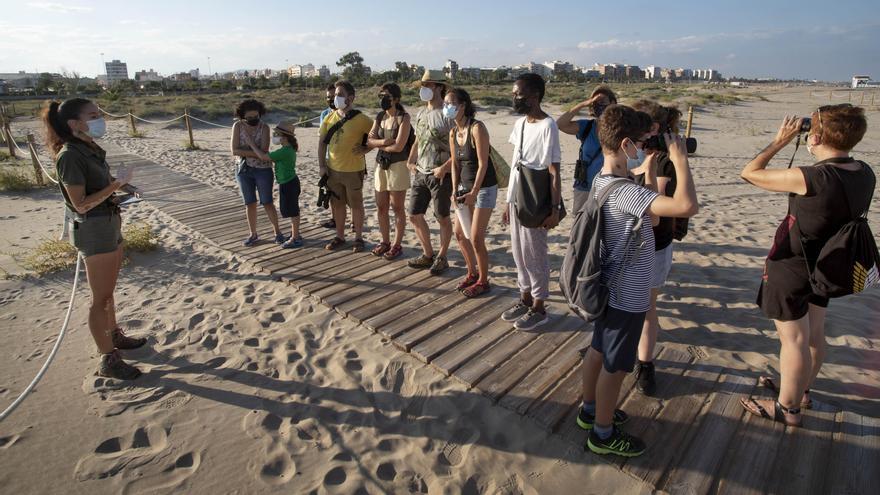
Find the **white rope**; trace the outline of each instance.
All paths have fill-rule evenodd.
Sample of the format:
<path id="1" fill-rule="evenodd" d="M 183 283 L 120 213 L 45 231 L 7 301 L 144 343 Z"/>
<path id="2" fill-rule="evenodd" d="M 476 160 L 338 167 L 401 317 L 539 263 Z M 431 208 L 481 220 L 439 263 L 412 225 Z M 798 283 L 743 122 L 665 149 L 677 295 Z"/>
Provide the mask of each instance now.
<path id="1" fill-rule="evenodd" d="M 0 415 L 0 422 L 5 419 L 21 404 L 26 397 L 43 377 L 56 355 L 67 330 L 74 305 L 76 291 L 79 279 L 82 257 L 77 253 L 77 260 L 75 270 L 75 275 L 71 291 L 67 312 L 65 316 L 64 321 L 55 343 L 49 355 L 41 368 L 31 382 L 12 404 L 7 407 Z"/>
<path id="2" fill-rule="evenodd" d="M 133 118 L 142 122 L 152 124 L 167 124 L 184 118 L 186 116 L 182 115 L 175 118 L 169 120 L 163 121 L 153 121 L 142 118 L 132 114 L 131 115 Z"/>
<path id="3" fill-rule="evenodd" d="M 211 122 L 200 119 L 189 114 L 189 118 L 196 121 L 206 124 L 221 128 L 232 128 L 232 126 L 224 125 Z"/>
<path id="4" fill-rule="evenodd" d="M 18 150 L 23 155 L 27 155 L 30 153 L 29 152 L 24 150 L 21 148 L 20 148 L 15 139 L 15 138 L 10 135 L 9 137 L 10 137 L 13 144 Z"/>
<path id="5" fill-rule="evenodd" d="M 111 117 L 114 118 L 124 118 L 128 116 L 128 114 L 120 115 L 110 114 L 112 113 L 108 112 L 95 103 L 95 104 L 100 111 L 106 115 Z"/>
<path id="6" fill-rule="evenodd" d="M 35 153 L 36 160 L 41 169 L 44 174 L 51 182 L 55 184 L 59 184 L 59 181 L 52 177 L 52 176 L 42 162 L 37 154 Z"/>
<path id="7" fill-rule="evenodd" d="M 304 121 L 298 122 L 294 125 L 303 125 L 303 124 L 317 120 L 320 118 L 320 115 L 319 115 L 315 117 Z"/>

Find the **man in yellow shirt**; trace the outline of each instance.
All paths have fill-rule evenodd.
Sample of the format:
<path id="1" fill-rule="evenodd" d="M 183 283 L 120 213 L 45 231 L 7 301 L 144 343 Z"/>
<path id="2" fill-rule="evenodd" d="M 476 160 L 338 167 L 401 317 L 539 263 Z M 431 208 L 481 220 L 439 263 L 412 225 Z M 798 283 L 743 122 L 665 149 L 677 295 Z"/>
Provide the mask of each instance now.
<path id="1" fill-rule="evenodd" d="M 321 123 L 318 155 L 320 174 L 328 176 L 327 186 L 331 192 L 331 208 L 336 230 L 336 237 L 324 247 L 329 250 L 333 250 L 345 244 L 346 206 L 351 209 L 355 232 L 353 251 L 358 253 L 364 249 L 362 235 L 364 219 L 364 210 L 362 189 L 366 172 L 366 164 L 364 156 L 369 149 L 366 145 L 366 137 L 372 128 L 373 120 L 353 108 L 355 89 L 352 84 L 346 81 L 340 81 L 335 84 L 335 93 L 334 102 L 336 110 L 327 116 Z"/>

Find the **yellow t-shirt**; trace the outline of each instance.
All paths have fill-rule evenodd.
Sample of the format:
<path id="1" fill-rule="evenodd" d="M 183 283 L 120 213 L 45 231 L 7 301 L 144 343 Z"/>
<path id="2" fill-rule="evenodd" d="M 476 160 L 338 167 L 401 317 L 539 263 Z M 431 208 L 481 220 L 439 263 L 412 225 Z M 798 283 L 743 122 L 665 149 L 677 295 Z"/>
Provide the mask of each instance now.
<path id="1" fill-rule="evenodd" d="M 328 146 L 329 150 L 328 168 L 341 172 L 356 172 L 365 170 L 366 164 L 364 155 L 355 154 L 352 150 L 357 145 L 362 144 L 364 135 L 369 134 L 373 124 L 370 118 L 362 113 L 348 121 L 334 133 Z M 322 140 L 330 128 L 343 118 L 335 110 L 323 120 L 319 133 Z"/>

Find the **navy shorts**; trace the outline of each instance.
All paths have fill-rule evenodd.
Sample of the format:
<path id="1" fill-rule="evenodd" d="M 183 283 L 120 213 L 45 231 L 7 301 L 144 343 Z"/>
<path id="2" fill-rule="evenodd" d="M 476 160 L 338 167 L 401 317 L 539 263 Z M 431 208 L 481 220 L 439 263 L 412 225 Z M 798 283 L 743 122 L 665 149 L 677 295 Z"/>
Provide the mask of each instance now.
<path id="1" fill-rule="evenodd" d="M 246 205 L 252 204 L 257 202 L 257 192 L 259 195 L 259 201 L 261 205 L 273 204 L 273 194 L 274 174 L 272 168 L 256 168 L 246 165 L 242 165 L 239 170 L 236 176 L 243 199 Z"/>
<path id="2" fill-rule="evenodd" d="M 603 356 L 603 365 L 606 371 L 610 373 L 621 371 L 629 372 L 633 370 L 637 357 L 638 347 L 646 314 L 647 312 L 633 313 L 613 308 L 609 306 L 603 316 L 595 321 L 591 345 L 594 350 L 600 352 Z"/>
<path id="3" fill-rule="evenodd" d="M 283 218 L 299 217 L 300 213 L 299 202 L 299 198 L 301 191 L 301 187 L 299 178 L 295 176 L 289 181 L 279 185 L 279 194 L 280 192 L 279 205 L 280 213 Z"/>

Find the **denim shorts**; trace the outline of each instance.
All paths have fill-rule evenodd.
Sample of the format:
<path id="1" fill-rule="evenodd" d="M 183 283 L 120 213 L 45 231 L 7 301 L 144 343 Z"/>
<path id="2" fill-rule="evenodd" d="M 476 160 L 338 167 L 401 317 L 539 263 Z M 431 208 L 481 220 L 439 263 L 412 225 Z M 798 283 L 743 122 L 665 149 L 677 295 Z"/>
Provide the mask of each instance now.
<path id="1" fill-rule="evenodd" d="M 478 193 L 475 204 L 475 208 L 488 208 L 492 209 L 496 206 L 498 191 L 497 184 L 492 186 L 481 188 Z"/>
<path id="2" fill-rule="evenodd" d="M 261 205 L 273 204 L 273 194 L 274 174 L 272 168 L 256 168 L 246 165 L 241 165 L 236 176 L 243 199 L 246 205 L 252 204 L 257 202 L 257 193 L 259 193 L 259 201 Z"/>
<path id="3" fill-rule="evenodd" d="M 637 357 L 639 343 L 646 312 L 634 313 L 621 310 L 608 306 L 603 316 L 595 320 L 590 347 L 603 355 L 603 368 L 610 373 L 624 371 L 628 372 L 633 370 Z"/>

